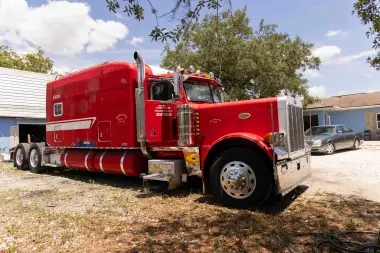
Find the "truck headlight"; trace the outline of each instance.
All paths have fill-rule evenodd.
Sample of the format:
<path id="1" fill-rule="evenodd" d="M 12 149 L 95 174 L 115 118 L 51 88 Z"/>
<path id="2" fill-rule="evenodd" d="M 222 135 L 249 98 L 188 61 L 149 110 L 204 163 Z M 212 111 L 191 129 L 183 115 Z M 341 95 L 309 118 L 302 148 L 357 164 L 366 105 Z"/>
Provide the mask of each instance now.
<path id="1" fill-rule="evenodd" d="M 279 133 L 275 132 L 277 133 L 269 133 L 264 136 L 264 140 L 267 144 L 271 144 L 280 145 L 280 146 L 284 144 L 285 142 L 285 134 L 283 133 Z"/>
<path id="2" fill-rule="evenodd" d="M 313 146 L 322 146 L 322 140 L 315 140 L 317 141 L 313 141 Z"/>

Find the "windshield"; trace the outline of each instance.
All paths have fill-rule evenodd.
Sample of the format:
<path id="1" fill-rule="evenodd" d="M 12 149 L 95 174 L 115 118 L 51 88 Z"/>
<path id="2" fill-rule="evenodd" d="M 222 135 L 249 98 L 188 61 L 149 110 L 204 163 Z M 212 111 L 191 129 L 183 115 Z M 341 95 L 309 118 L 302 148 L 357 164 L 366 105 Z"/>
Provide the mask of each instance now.
<path id="1" fill-rule="evenodd" d="M 189 80 L 184 82 L 184 88 L 186 92 L 187 98 L 189 101 L 196 102 L 221 103 L 221 97 L 219 87 L 208 84 L 210 83 L 198 81 Z"/>
<path id="2" fill-rule="evenodd" d="M 330 135 L 334 134 L 334 127 L 312 127 L 311 130 L 311 134 L 314 135 Z M 310 135 L 310 129 L 308 129 L 305 133 L 305 135 Z"/>

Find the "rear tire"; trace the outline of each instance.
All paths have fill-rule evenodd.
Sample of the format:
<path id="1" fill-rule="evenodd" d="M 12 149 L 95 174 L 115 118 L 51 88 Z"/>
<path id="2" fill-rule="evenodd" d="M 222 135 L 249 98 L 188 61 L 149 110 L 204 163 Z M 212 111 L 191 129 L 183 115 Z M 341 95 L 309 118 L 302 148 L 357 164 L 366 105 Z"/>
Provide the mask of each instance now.
<path id="1" fill-rule="evenodd" d="M 229 206 L 237 208 L 246 208 L 252 206 L 257 206 L 266 201 L 270 194 L 272 188 L 273 182 L 271 177 L 270 168 L 262 156 L 246 148 L 231 148 L 222 153 L 220 157 L 215 160 L 210 169 L 210 184 L 213 194 L 219 203 L 225 206 Z"/>
<path id="2" fill-rule="evenodd" d="M 41 148 L 38 144 L 34 143 L 30 146 L 30 147 L 28 163 L 29 163 L 29 167 L 32 173 L 43 173 L 45 170 L 45 168 L 41 167 L 42 156 L 41 155 Z"/>
<path id="3" fill-rule="evenodd" d="M 29 159 L 29 155 L 30 145 L 26 143 L 21 143 L 17 145 L 14 155 L 14 167 L 15 167 L 19 170 L 27 170 L 29 165 L 28 161 Z"/>

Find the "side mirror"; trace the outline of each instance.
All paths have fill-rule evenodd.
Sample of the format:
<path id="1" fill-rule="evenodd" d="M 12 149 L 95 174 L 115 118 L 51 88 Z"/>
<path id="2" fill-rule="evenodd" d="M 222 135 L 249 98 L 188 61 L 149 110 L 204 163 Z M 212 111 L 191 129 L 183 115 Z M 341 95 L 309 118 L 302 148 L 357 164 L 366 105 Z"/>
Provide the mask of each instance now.
<path id="1" fill-rule="evenodd" d="M 337 132 L 338 134 L 342 134 L 344 132 L 339 130 Z"/>

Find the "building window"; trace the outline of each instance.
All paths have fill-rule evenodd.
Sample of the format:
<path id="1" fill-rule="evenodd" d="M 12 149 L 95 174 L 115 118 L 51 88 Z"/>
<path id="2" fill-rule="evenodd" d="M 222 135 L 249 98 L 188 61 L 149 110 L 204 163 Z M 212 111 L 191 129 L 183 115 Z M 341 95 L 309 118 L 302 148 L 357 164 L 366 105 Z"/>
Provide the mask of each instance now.
<path id="1" fill-rule="evenodd" d="M 377 129 L 380 129 L 380 113 L 378 113 L 377 116 Z"/>
<path id="2" fill-rule="evenodd" d="M 62 102 L 60 103 L 58 103 L 54 104 L 54 116 L 61 116 L 63 113 L 63 106 Z"/>

